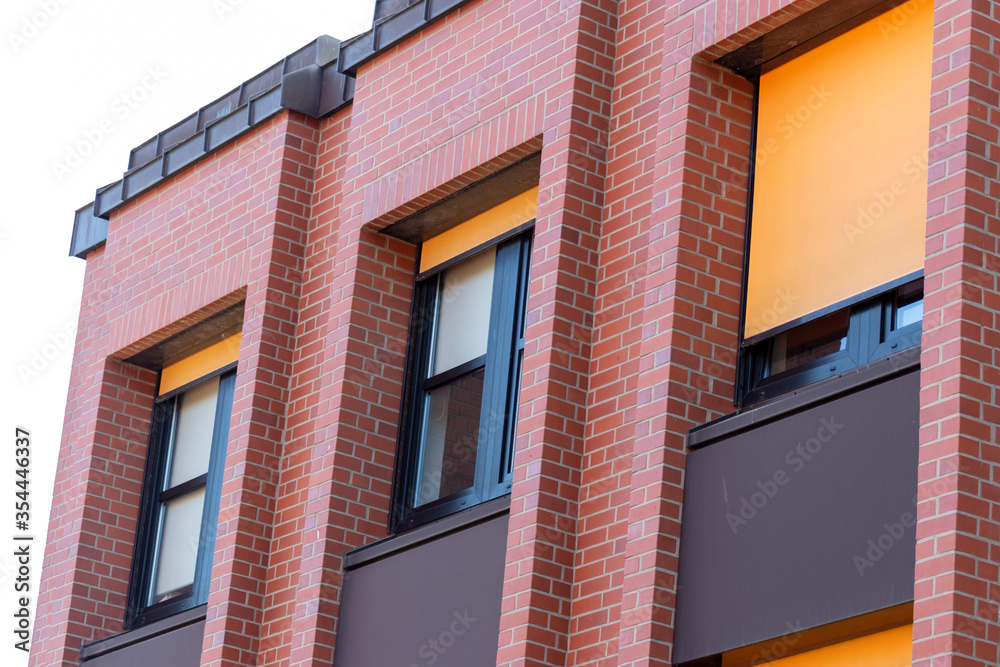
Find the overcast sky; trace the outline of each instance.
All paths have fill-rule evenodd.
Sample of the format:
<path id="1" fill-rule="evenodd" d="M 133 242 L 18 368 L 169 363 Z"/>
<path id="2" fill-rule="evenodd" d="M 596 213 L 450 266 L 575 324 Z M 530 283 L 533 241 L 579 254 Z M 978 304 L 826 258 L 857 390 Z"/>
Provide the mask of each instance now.
<path id="1" fill-rule="evenodd" d="M 2 179 L 4 210 L 0 217 L 0 299 L 3 351 L 0 361 L 0 444 L 5 442 L 0 487 L 7 498 L 0 513 L 0 608 L 6 621 L 1 625 L 0 664 L 10 667 L 27 666 L 27 654 L 15 649 L 13 632 L 18 564 L 14 556 L 14 535 L 33 536 L 30 591 L 32 626 L 56 461 L 61 435 L 85 262 L 68 256 L 74 210 L 92 201 L 97 188 L 121 178 L 131 149 L 324 33 L 344 40 L 370 28 L 375 0 L 99 0 L 3 0 L 0 72 L 2 91 Z M 30 526 L 26 532 L 15 529 L 15 427 L 31 431 Z"/>

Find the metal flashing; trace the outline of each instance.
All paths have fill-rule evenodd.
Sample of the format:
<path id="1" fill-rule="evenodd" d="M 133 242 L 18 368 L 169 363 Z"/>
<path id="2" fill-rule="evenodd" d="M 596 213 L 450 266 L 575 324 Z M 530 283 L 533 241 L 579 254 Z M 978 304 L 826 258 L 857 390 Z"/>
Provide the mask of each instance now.
<path id="1" fill-rule="evenodd" d="M 374 24 L 371 30 L 347 40 L 341 44 L 339 63 L 338 67 L 340 72 L 355 75 L 359 66 L 370 60 L 383 51 L 394 46 L 436 22 L 451 12 L 471 2 L 471 0 L 398 0 L 385 3 L 385 6 L 377 6 Z"/>
<path id="2" fill-rule="evenodd" d="M 108 221 L 93 216 L 93 204 L 89 204 L 76 211 L 75 215 L 69 255 L 85 259 L 88 253 L 104 243 L 107 237 Z"/>
<path id="3" fill-rule="evenodd" d="M 375 5 L 374 19 L 376 22 L 382 19 L 386 18 L 399 12 L 420 0 L 376 0 Z"/>
<path id="4" fill-rule="evenodd" d="M 122 179 L 98 189 L 92 204 L 77 211 L 70 254 L 80 257 L 104 243 L 107 237 L 107 221 L 114 210 L 244 133 L 284 109 L 294 110 L 314 118 L 325 118 L 353 101 L 356 73 L 359 66 L 466 4 L 472 0 L 378 0 L 372 29 L 343 42 L 324 35 L 140 145 L 131 151 L 127 170 Z"/>
<path id="5" fill-rule="evenodd" d="M 298 111 L 313 118 L 323 118 L 343 107 L 353 99 L 354 87 L 354 77 L 338 71 L 336 61 L 324 67 L 315 64 L 307 66 L 285 75 L 280 91 L 280 107 Z"/>
<path id="6" fill-rule="evenodd" d="M 310 115 L 321 118 L 349 103 L 354 95 L 353 78 L 337 71 L 340 42 L 325 34 L 142 144 L 131 151 L 127 170 L 121 180 L 98 189 L 93 203 L 76 212 L 70 255 L 84 258 L 88 252 L 106 242 L 109 214 L 125 203 L 237 138 L 285 108 L 310 113 L 300 105 L 287 107 L 283 101 L 286 82 L 293 88 L 299 85 L 301 71 L 318 71 L 320 75 L 313 83 L 315 90 L 302 93 L 318 99 Z"/>
<path id="7" fill-rule="evenodd" d="M 410 243 L 417 244 L 452 228 L 538 185 L 541 166 L 541 153 L 534 153 L 487 176 L 431 205 L 393 223 L 381 230 L 380 233 L 399 238 Z"/>

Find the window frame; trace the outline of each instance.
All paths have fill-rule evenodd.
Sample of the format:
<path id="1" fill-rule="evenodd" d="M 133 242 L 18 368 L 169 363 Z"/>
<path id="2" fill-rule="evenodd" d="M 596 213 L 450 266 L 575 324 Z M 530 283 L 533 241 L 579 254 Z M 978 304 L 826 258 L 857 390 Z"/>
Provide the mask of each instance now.
<path id="1" fill-rule="evenodd" d="M 918 287 L 922 293 L 922 271 L 878 289 L 876 296 L 861 295 L 859 300 L 848 305 L 842 305 L 831 312 L 823 311 L 752 340 L 741 349 L 741 382 L 737 385 L 739 407 L 747 407 L 788 393 L 911 347 L 921 345 L 922 318 L 896 330 L 893 326 L 898 294 Z M 850 311 L 845 349 L 773 375 L 769 373 L 775 340 L 777 336 L 827 315 L 844 310 Z"/>
<path id="2" fill-rule="evenodd" d="M 399 533 L 510 493 L 512 478 L 513 445 L 520 388 L 534 219 L 486 243 L 471 249 L 415 276 L 402 406 L 393 483 L 393 500 L 388 527 L 390 532 Z M 420 456 L 424 449 L 424 403 L 430 390 L 479 369 L 485 370 L 479 434 L 476 450 L 475 477 L 472 487 L 437 499 L 419 506 L 415 505 L 415 492 L 418 487 Z M 484 355 L 436 375 L 429 375 L 441 279 L 446 270 L 490 248 L 496 248 L 487 350 Z M 502 415 L 503 423 L 499 429 L 484 428 L 491 415 Z"/>
<path id="3" fill-rule="evenodd" d="M 206 603 L 208 594 L 221 496 L 222 481 L 233 403 L 237 362 L 232 362 L 156 398 L 143 478 L 142 495 L 136 533 L 126 610 L 125 628 L 139 627 Z M 204 483 L 205 495 L 196 557 L 194 581 L 189 591 L 158 603 L 146 604 L 154 577 L 158 553 L 158 536 L 163 518 L 162 507 L 166 501 L 190 492 Z M 219 379 L 208 468 L 205 473 L 168 489 L 163 489 L 173 449 L 172 433 L 176 422 L 177 406 L 183 403 L 183 395 L 190 390 L 215 378 Z"/>
<path id="4" fill-rule="evenodd" d="M 924 273 L 921 269 L 843 300 L 748 337 L 746 331 L 751 247 L 760 118 L 761 76 L 854 29 L 891 12 L 897 6 L 885 0 L 857 0 L 854 14 L 845 18 L 839 14 L 846 8 L 825 5 L 810 11 L 798 19 L 720 58 L 716 62 L 746 79 L 752 86 L 749 161 L 744 223 L 744 247 L 738 325 L 733 405 L 740 411 L 885 357 L 921 344 L 922 319 L 897 330 L 893 328 L 893 310 L 897 294 L 919 283 L 921 295 Z M 776 336 L 842 310 L 851 310 L 847 349 L 772 376 L 767 375 Z"/>

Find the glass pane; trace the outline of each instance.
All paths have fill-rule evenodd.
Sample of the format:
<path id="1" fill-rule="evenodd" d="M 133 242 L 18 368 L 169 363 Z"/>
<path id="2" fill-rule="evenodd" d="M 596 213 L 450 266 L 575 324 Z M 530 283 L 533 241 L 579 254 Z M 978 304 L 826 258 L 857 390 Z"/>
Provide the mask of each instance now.
<path id="1" fill-rule="evenodd" d="M 216 411 L 219 383 L 220 378 L 216 377 L 194 387 L 183 394 L 179 401 L 180 409 L 175 422 L 175 435 L 170 460 L 170 471 L 165 488 L 170 488 L 207 472 L 209 464 Z"/>
<path id="2" fill-rule="evenodd" d="M 154 604 L 187 592 L 194 581 L 205 494 L 205 489 L 201 488 L 162 504 L 162 523 L 158 543 L 154 579 L 150 604 Z"/>
<path id="3" fill-rule="evenodd" d="M 496 249 L 491 248 L 445 271 L 441 279 L 441 285 L 438 301 L 438 314 L 435 334 L 436 338 L 431 376 L 436 375 L 485 354 L 487 349 Z"/>
<path id="4" fill-rule="evenodd" d="M 426 414 L 423 447 L 419 463 L 414 505 L 419 506 L 472 487 L 474 483 L 485 370 L 481 368 L 428 392 L 425 401 Z"/>
<path id="5" fill-rule="evenodd" d="M 895 325 L 894 329 L 900 329 L 911 324 L 917 323 L 922 321 L 923 313 L 923 300 L 920 299 L 909 303 L 899 305 L 896 310 Z"/>
<path id="6" fill-rule="evenodd" d="M 793 369 L 846 348 L 850 311 L 845 309 L 792 329 L 775 337 L 769 373 L 774 374 Z"/>
<path id="7" fill-rule="evenodd" d="M 520 372 L 523 366 L 523 349 L 518 349 L 517 354 L 517 359 L 514 367 L 513 388 L 510 398 L 512 417 L 509 426 L 510 430 L 503 444 L 503 462 L 500 479 L 496 480 L 499 484 L 507 475 L 512 474 L 513 460 L 513 449 L 518 419 L 519 401 L 521 382 Z"/>
<path id="8" fill-rule="evenodd" d="M 893 329 L 900 329 L 906 326 L 922 321 L 923 313 L 923 286 L 922 281 L 916 281 L 898 289 L 894 312 Z"/>

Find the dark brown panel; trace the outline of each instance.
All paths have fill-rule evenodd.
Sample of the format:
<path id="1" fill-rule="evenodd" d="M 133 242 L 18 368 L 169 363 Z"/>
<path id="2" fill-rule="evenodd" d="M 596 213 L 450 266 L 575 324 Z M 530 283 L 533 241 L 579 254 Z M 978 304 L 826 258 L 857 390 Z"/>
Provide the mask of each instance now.
<path id="1" fill-rule="evenodd" d="M 913 601 L 918 427 L 918 372 L 911 372 L 714 442 L 688 454 L 681 539 L 678 602 L 674 662 L 685 662 Z"/>
<path id="2" fill-rule="evenodd" d="M 461 190 L 433 205 L 388 226 L 380 232 L 414 244 L 418 244 L 498 205 L 538 185 L 540 170 L 540 154 L 534 154 L 481 180 L 474 184 Z"/>
<path id="3" fill-rule="evenodd" d="M 126 633 L 86 646 L 81 653 L 83 659 L 81 664 L 87 667 L 170 667 L 196 667 L 200 664 L 205 625 L 203 607 L 196 610 L 199 620 L 160 632 L 153 627 Z M 163 623 L 157 623 L 157 627 L 170 625 L 170 618 Z"/>
<path id="4" fill-rule="evenodd" d="M 334 663 L 335 667 L 411 666 L 464 667 L 494 664 L 497 651 L 508 518 L 504 515 L 363 565 L 345 574 L 341 612 Z"/>

